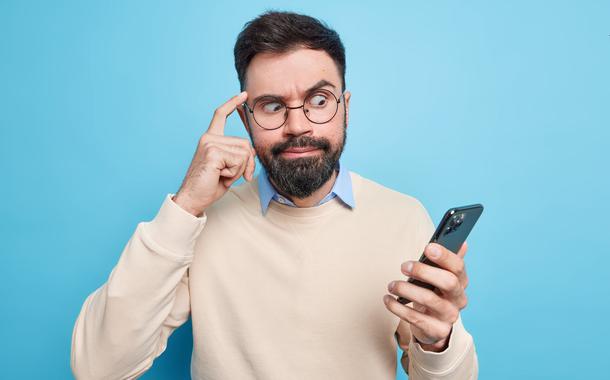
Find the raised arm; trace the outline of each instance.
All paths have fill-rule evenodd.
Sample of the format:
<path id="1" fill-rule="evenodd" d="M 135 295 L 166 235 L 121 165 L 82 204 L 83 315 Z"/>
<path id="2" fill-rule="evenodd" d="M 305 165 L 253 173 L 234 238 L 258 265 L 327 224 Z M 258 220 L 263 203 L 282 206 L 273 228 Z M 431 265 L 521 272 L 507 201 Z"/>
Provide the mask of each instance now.
<path id="1" fill-rule="evenodd" d="M 248 140 L 224 135 L 225 119 L 247 99 L 247 93 L 241 92 L 216 109 L 208 130 L 201 136 L 191 163 L 178 192 L 167 196 L 158 213 L 152 221 L 139 223 L 105 284 L 92 293 L 85 301 L 75 324 L 72 339 L 71 366 L 76 379 L 135 379 L 152 366 L 153 361 L 165 350 L 169 335 L 179 326 L 188 320 L 190 312 L 188 267 L 193 260 L 197 238 L 204 227 L 206 220 L 205 210 L 224 195 L 232 184 L 242 176 L 248 181 L 252 181 L 255 168 L 254 150 Z"/>

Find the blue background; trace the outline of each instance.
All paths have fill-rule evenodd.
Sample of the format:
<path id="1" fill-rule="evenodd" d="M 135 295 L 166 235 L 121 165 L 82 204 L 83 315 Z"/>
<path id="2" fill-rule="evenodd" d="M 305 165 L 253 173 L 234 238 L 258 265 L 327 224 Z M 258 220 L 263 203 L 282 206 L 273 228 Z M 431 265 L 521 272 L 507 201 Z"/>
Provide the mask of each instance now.
<path id="1" fill-rule="evenodd" d="M 176 191 L 188 167 L 198 139 L 207 127 L 214 108 L 239 91 L 231 53 L 235 39 L 244 23 L 270 7 L 303 12 L 325 20 L 340 33 L 347 50 L 347 87 L 353 93 L 348 141 L 343 160 L 353 171 L 422 200 L 436 223 L 448 207 L 480 201 L 487 208 L 471 237 L 466 260 L 470 277 L 469 303 L 462 320 L 475 338 L 482 378 L 599 378 L 606 375 L 609 329 L 608 163 L 606 148 L 610 140 L 610 1 L 526 1 L 350 2 L 310 1 L 303 3 L 249 1 L 213 2 L 36 2 L 3 1 L 0 5 L 0 165 L 1 295 L 2 303 L 0 378 L 59 379 L 70 378 L 69 360 L 72 326 L 86 296 L 105 281 L 137 224 L 154 216 L 166 193 Z M 188 379 L 192 342 L 190 321 L 172 335 L 168 348 L 143 379 Z M 226 134 L 246 136 L 236 114 L 230 117 Z"/>

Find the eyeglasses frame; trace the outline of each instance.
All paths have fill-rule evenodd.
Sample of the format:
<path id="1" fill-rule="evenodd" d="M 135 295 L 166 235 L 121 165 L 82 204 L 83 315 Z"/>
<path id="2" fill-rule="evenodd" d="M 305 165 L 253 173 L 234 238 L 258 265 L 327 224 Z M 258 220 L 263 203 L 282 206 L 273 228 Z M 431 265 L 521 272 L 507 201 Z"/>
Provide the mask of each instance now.
<path id="1" fill-rule="evenodd" d="M 295 109 L 302 108 L 305 116 L 311 123 L 318 124 L 325 124 L 331 121 L 336 115 L 338 111 L 339 107 L 339 103 L 341 103 L 341 98 L 344 98 L 345 91 L 337 98 L 335 94 L 332 91 L 324 89 L 317 89 L 311 91 L 305 98 L 302 105 L 294 107 L 289 107 L 283 100 L 279 99 L 281 103 L 283 103 L 285 107 L 284 118 L 284 122 L 277 127 L 273 128 L 265 128 L 258 122 L 254 116 L 254 111 L 245 101 L 242 105 L 246 111 L 252 113 L 252 118 L 259 127 L 264 130 L 275 130 L 280 128 L 285 125 L 285 124 L 288 119 L 288 114 L 289 110 Z M 336 108 L 334 113 L 327 121 L 323 122 L 315 122 L 310 119 L 305 111 L 305 103 L 308 97 L 317 91 L 321 90 L 330 93 L 336 101 Z M 263 97 L 253 104 L 254 109 L 257 102 L 266 98 Z"/>

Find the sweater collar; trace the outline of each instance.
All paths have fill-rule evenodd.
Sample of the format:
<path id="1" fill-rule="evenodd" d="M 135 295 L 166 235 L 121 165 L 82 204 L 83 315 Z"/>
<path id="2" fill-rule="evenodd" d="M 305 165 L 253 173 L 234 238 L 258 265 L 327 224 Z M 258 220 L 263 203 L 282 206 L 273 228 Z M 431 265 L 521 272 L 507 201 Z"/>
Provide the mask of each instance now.
<path id="1" fill-rule="evenodd" d="M 318 206 L 328 201 L 336 196 L 347 206 L 350 208 L 354 208 L 355 204 L 351 179 L 349 172 L 345 166 L 338 164 L 339 171 L 332 189 L 320 202 Z M 261 208 L 263 215 L 266 214 L 268 207 L 272 200 L 283 199 L 289 204 L 295 206 L 287 199 L 279 194 L 270 181 L 264 168 L 262 168 L 258 177 L 258 186 Z"/>

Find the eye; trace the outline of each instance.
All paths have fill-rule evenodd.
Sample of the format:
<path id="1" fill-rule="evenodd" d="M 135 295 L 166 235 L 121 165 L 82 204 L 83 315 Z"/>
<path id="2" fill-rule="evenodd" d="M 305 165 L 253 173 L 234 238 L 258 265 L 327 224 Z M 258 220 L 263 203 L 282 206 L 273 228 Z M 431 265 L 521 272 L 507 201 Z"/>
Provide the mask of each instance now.
<path id="1" fill-rule="evenodd" d="M 308 105 L 321 108 L 326 106 L 328 102 L 329 95 L 326 94 L 322 92 L 318 92 L 311 95 L 308 99 Z"/>
<path id="2" fill-rule="evenodd" d="M 276 113 L 283 110 L 284 106 L 281 102 L 275 101 L 269 101 L 271 102 L 263 103 L 261 106 L 262 110 L 266 113 Z"/>

